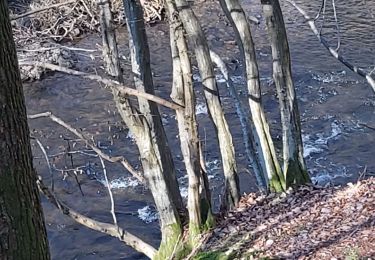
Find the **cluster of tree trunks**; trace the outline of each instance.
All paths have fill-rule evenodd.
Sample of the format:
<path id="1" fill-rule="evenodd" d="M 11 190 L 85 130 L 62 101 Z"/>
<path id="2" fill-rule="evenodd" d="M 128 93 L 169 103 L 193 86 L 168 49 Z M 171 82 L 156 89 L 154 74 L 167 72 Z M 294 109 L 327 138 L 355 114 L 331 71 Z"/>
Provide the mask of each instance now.
<path id="1" fill-rule="evenodd" d="M 120 115 L 135 138 L 139 151 L 145 180 L 152 194 L 159 214 L 162 237 L 158 252 L 150 246 L 124 230 L 111 234 L 153 259 L 166 259 L 184 255 L 198 244 L 199 235 L 215 225 L 212 210 L 210 188 L 202 157 L 195 107 L 196 99 L 193 86 L 190 50 L 194 52 L 199 71 L 210 116 L 215 128 L 223 166 L 225 189 L 221 209 L 225 211 L 238 205 L 240 198 L 239 182 L 233 141 L 221 102 L 214 71 L 213 63 L 222 70 L 232 96 L 237 97 L 225 65 L 218 55 L 210 51 L 207 41 L 197 18 L 186 0 L 165 0 L 170 29 L 170 41 L 173 70 L 173 81 L 171 97 L 174 102 L 182 153 L 188 178 L 188 199 L 186 208 L 181 197 L 174 164 L 157 103 L 138 95 L 137 102 L 132 101 L 117 88 L 112 86 L 113 97 Z M 281 192 L 294 185 L 299 185 L 309 181 L 304 161 L 298 108 L 291 73 L 290 57 L 284 22 L 278 0 L 262 0 L 272 52 L 274 77 L 280 105 L 283 139 L 283 166 L 279 164 L 262 104 L 258 67 L 250 27 L 245 14 L 238 0 L 220 0 L 221 5 L 235 32 L 237 42 L 243 55 L 251 115 L 246 116 L 238 100 L 236 106 L 240 119 L 249 160 L 261 191 Z M 37 259 L 48 259 L 49 255 L 39 198 L 36 186 L 36 175 L 32 167 L 26 115 L 16 57 L 5 0 L 0 0 L 0 166 L 0 254 L 13 256 L 17 259 L 24 259 L 21 254 L 26 254 Z M 155 95 L 150 64 L 150 55 L 140 0 L 123 0 L 126 17 L 132 66 L 132 76 L 136 90 L 151 96 Z M 109 1 L 98 0 L 103 46 L 103 58 L 109 75 L 123 83 L 123 77 L 118 56 L 118 47 L 112 21 Z M 66 209 L 78 221 L 92 223 L 84 217 Z M 57 207 L 66 207 L 46 191 L 42 189 Z M 186 223 L 188 236 L 183 234 Z M 107 231 L 114 228 L 110 224 Z M 18 236 L 25 232 L 28 236 Z"/>

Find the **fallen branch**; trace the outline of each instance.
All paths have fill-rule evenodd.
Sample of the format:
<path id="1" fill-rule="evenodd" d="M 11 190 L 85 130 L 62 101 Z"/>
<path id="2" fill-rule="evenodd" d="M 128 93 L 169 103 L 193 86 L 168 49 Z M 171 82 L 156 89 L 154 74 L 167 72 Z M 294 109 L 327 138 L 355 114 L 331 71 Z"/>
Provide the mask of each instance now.
<path id="1" fill-rule="evenodd" d="M 74 0 L 71 1 L 69 1 L 61 3 L 51 5 L 42 7 L 35 10 L 30 11 L 19 15 L 15 15 L 10 17 L 10 20 L 16 20 L 24 17 L 29 16 L 33 14 L 45 11 L 50 9 L 53 8 L 62 6 L 78 2 Z"/>
<path id="2" fill-rule="evenodd" d="M 153 258 L 157 251 L 154 247 L 147 243 L 142 240 L 136 236 L 116 225 L 97 221 L 93 219 L 83 215 L 70 208 L 56 198 L 52 192 L 46 187 L 42 181 L 42 177 L 38 176 L 37 184 L 40 191 L 45 195 L 49 202 L 53 204 L 57 208 L 64 214 L 70 217 L 77 222 L 89 228 L 106 234 L 117 238 L 123 242 L 127 245 L 144 254 L 151 259 Z"/>
<path id="3" fill-rule="evenodd" d="M 82 133 L 70 125 L 54 115 L 50 112 L 44 112 L 46 113 L 41 113 L 33 115 L 28 115 L 29 120 L 30 119 L 34 119 L 38 118 L 47 117 L 65 128 L 74 134 L 79 138 L 83 140 L 87 146 L 88 146 L 102 158 L 110 162 L 119 162 L 136 178 L 142 183 L 144 184 L 146 183 L 141 173 L 133 168 L 129 162 L 122 156 L 113 157 L 106 154 L 101 151 L 96 145 L 91 143 L 89 140 L 89 138 L 85 137 Z"/>
<path id="4" fill-rule="evenodd" d="M 310 27 L 313 32 L 316 36 L 320 42 L 331 54 L 334 57 L 352 71 L 365 78 L 372 88 L 375 93 L 375 80 L 371 77 L 371 73 L 369 74 L 363 69 L 353 65 L 342 56 L 338 53 L 338 51 L 332 48 L 328 43 L 321 35 L 318 30 L 315 24 L 315 19 L 308 16 L 306 12 L 301 8 L 292 0 L 285 0 L 293 6 L 303 15 Z"/>
<path id="5" fill-rule="evenodd" d="M 19 62 L 19 65 L 36 66 L 52 70 L 53 71 L 57 71 L 76 76 L 80 76 L 84 78 L 97 81 L 116 89 L 120 94 L 124 96 L 131 95 L 143 98 L 174 110 L 182 109 L 184 107 L 176 103 L 171 102 L 157 96 L 150 94 L 125 86 L 119 82 L 111 79 L 107 79 L 95 74 L 91 74 L 75 70 L 70 69 L 49 63 L 39 62 L 21 61 L 23 62 Z"/>

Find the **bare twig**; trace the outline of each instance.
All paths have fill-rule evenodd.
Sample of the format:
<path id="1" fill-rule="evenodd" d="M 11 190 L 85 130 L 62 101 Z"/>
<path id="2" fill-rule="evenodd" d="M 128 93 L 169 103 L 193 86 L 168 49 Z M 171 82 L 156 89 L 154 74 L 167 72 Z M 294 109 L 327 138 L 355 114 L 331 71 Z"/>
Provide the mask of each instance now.
<path id="1" fill-rule="evenodd" d="M 45 149 L 41 142 L 36 138 L 34 137 L 30 137 L 36 141 L 38 145 L 44 156 L 45 160 L 46 160 L 50 175 L 51 175 L 51 190 L 54 191 L 54 177 L 53 173 L 49 160 L 49 158 Z"/>
<path id="2" fill-rule="evenodd" d="M 10 19 L 12 20 L 16 20 L 24 17 L 29 16 L 33 14 L 45 11 L 50 9 L 74 3 L 76 3 L 76 1 L 74 0 L 70 1 L 69 1 L 61 3 L 51 5 L 42 7 L 35 10 L 30 11 L 19 15 L 11 16 Z"/>
<path id="3" fill-rule="evenodd" d="M 114 201 L 113 194 L 111 190 L 111 186 L 109 181 L 108 180 L 107 172 L 106 169 L 105 164 L 102 158 L 103 157 L 99 157 L 103 169 L 103 173 L 106 183 L 110 198 L 111 204 L 111 212 L 113 219 L 114 225 L 118 226 L 117 221 L 117 219 L 115 213 L 115 206 Z"/>
<path id="4" fill-rule="evenodd" d="M 52 192 L 46 187 L 42 181 L 42 177 L 38 176 L 37 184 L 40 191 L 45 195 L 49 202 L 50 202 L 64 214 L 70 217 L 77 222 L 89 228 L 109 235 L 117 238 L 123 242 L 127 245 L 144 254 L 151 259 L 153 258 L 157 251 L 154 247 L 132 234 L 127 231 L 116 225 L 97 221 L 93 219 L 83 215 L 70 208 L 62 202 L 58 200 Z"/>
<path id="5" fill-rule="evenodd" d="M 334 15 L 335 22 L 337 33 L 337 38 L 338 36 L 337 42 L 337 46 L 335 50 L 336 51 L 338 52 L 340 48 L 341 44 L 340 28 L 339 25 L 337 15 L 335 1 L 336 0 L 332 0 L 332 4 Z"/>
<path id="6" fill-rule="evenodd" d="M 29 120 L 30 119 L 34 119 L 38 118 L 47 117 L 64 127 L 71 132 L 84 141 L 86 145 L 87 145 L 95 152 L 101 157 L 106 160 L 114 163 L 116 162 L 120 162 L 130 173 L 142 183 L 145 184 L 145 182 L 144 178 L 140 172 L 134 169 L 128 161 L 122 156 L 113 157 L 106 154 L 101 151 L 96 145 L 89 141 L 89 138 L 85 137 L 82 133 L 70 125 L 54 115 L 50 112 L 44 112 L 46 113 L 41 113 L 33 115 L 28 115 Z"/>
<path id="7" fill-rule="evenodd" d="M 366 73 L 363 69 L 353 65 L 337 52 L 337 50 L 333 49 L 329 44 L 321 35 L 316 27 L 314 19 L 307 15 L 307 13 L 292 0 L 285 0 L 293 6 L 303 15 L 310 27 L 313 32 L 316 36 L 320 42 L 330 53 L 330 54 L 338 60 L 348 68 L 359 75 L 365 78 L 372 88 L 375 93 L 375 81 L 371 76 L 370 74 Z"/>
<path id="8" fill-rule="evenodd" d="M 43 48 L 33 49 L 24 49 L 18 48 L 17 51 L 28 52 L 43 52 L 56 49 L 65 49 L 73 51 L 91 52 L 96 52 L 99 50 L 90 49 L 78 48 L 74 47 L 70 47 L 56 44 L 58 46 L 52 47 Z"/>
<path id="9" fill-rule="evenodd" d="M 125 86 L 119 82 L 111 79 L 107 79 L 100 76 L 79 71 L 70 69 L 60 66 L 48 63 L 40 62 L 34 62 L 26 61 L 18 63 L 20 66 L 25 65 L 42 67 L 48 69 L 65 73 L 76 76 L 80 76 L 84 78 L 97 81 L 114 88 L 123 96 L 131 95 L 143 98 L 174 110 L 182 109 L 183 107 L 176 103 L 168 101 L 164 99 L 151 94 L 128 87 Z"/>

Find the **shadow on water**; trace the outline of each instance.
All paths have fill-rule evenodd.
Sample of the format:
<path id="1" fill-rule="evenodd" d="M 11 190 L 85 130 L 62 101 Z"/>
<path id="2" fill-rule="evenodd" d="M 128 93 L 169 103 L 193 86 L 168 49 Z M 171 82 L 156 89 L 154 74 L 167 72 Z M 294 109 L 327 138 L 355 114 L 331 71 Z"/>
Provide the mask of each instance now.
<path id="1" fill-rule="evenodd" d="M 372 148 L 375 138 L 375 131 L 362 125 L 375 126 L 375 109 L 374 94 L 363 79 L 348 71 L 325 51 L 297 12 L 284 2 L 283 9 L 285 13 L 292 58 L 294 76 L 301 113 L 306 162 L 315 182 L 322 184 L 329 182 L 338 184 L 356 180 L 360 171 L 375 172 Z M 133 165 L 140 168 L 137 150 L 130 134 L 118 115 L 110 93 L 96 82 L 91 82 L 61 74 L 55 73 L 38 82 L 24 84 L 28 114 L 50 111 L 76 127 L 93 134 L 98 145 L 108 153 L 115 155 L 125 155 Z M 111 222 L 109 196 L 103 181 L 102 169 L 97 158 L 76 153 L 71 157 L 61 154 L 69 149 L 84 151 L 88 148 L 64 129 L 47 119 L 30 120 L 32 135 L 40 139 L 47 149 L 49 155 L 57 155 L 50 159 L 54 169 L 55 191 L 62 200 L 81 213 L 102 221 Z M 145 259 L 140 254 L 136 253 L 115 239 L 80 226 L 59 212 L 43 200 L 45 215 L 53 259 Z M 121 166 L 108 164 L 107 169 L 114 188 L 116 210 L 120 225 L 128 229 L 156 246 L 160 238 L 157 221 L 148 222 L 153 215 L 151 194 L 132 181 Z M 375 39 L 369 32 L 374 29 L 375 21 L 372 11 L 364 6 L 362 1 L 353 0 L 338 6 L 342 36 L 342 53 L 358 65 L 370 69 L 374 59 Z M 229 66 L 241 97 L 246 105 L 246 91 L 240 54 L 233 43 L 234 35 L 216 2 L 207 2 L 197 4 L 196 11 L 206 33 L 211 47 L 222 56 Z M 271 76 L 271 58 L 260 7 L 256 1 L 251 1 L 243 6 L 248 13 L 259 18 L 262 23 L 258 26 L 252 26 L 261 75 L 264 104 L 275 140 L 280 140 L 278 122 L 277 101 Z M 157 95 L 169 98 L 172 76 L 167 23 L 160 23 L 148 29 L 152 65 Z M 214 194 L 216 198 L 223 188 L 221 163 L 217 143 L 212 137 L 215 133 L 207 113 L 197 71 L 195 71 L 199 125 Z M 249 168 L 245 157 L 241 132 L 232 101 L 223 83 L 219 83 L 221 95 L 236 147 L 242 192 L 256 191 L 255 180 L 249 173 Z M 187 180 L 184 176 L 184 167 L 177 136 L 175 117 L 172 111 L 161 108 L 164 123 L 178 172 L 182 192 L 185 196 Z M 101 73 L 100 53 L 96 52 L 93 58 L 80 53 L 78 69 L 93 72 L 95 67 Z M 33 144 L 36 168 L 44 177 L 46 182 L 51 181 L 46 164 L 37 146 Z M 101 41 L 99 35 L 89 35 L 76 46 L 93 49 Z M 128 57 L 127 38 L 124 28 L 119 28 L 120 49 L 122 57 Z M 308 10 L 316 11 L 321 1 L 303 1 L 302 5 Z M 130 85 L 129 62 L 126 58 L 122 63 Z M 82 196 L 75 179 L 75 174 L 79 180 L 84 196 Z M 368 6 L 375 6 L 375 1 L 366 1 Z M 66 171 L 79 167 L 78 171 Z"/>

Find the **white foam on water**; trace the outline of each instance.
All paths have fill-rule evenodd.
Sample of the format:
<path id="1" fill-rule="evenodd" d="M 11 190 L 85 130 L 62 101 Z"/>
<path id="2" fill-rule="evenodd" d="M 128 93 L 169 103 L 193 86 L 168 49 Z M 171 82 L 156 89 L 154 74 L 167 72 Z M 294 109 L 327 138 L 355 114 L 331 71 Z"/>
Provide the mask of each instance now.
<path id="1" fill-rule="evenodd" d="M 331 167 L 333 168 L 332 172 L 329 171 L 325 169 L 320 170 L 314 177 L 311 177 L 312 183 L 322 186 L 329 184 L 331 184 L 335 179 L 340 178 L 347 178 L 353 175 L 349 174 L 347 168 L 344 166 L 331 163 Z"/>
<path id="2" fill-rule="evenodd" d="M 180 193 L 182 198 L 187 198 L 188 196 L 188 188 L 186 187 L 180 186 Z"/>
<path id="3" fill-rule="evenodd" d="M 208 112 L 207 107 L 205 103 L 197 103 L 196 106 L 196 115 L 204 114 L 208 114 Z"/>
<path id="4" fill-rule="evenodd" d="M 109 182 L 111 189 L 125 189 L 131 187 L 133 188 L 139 186 L 140 184 L 140 182 L 136 179 L 132 177 L 121 177 L 109 181 Z M 107 187 L 107 184 L 104 178 L 97 179 L 97 180 L 106 187 Z"/>
<path id="5" fill-rule="evenodd" d="M 206 166 L 208 173 L 213 173 L 215 171 L 219 170 L 221 165 L 221 161 L 218 159 L 213 159 L 215 160 L 209 161 L 206 162 Z"/>
<path id="6" fill-rule="evenodd" d="M 142 208 L 137 210 L 138 214 L 138 218 L 142 220 L 142 221 L 146 223 L 150 223 L 155 221 L 158 220 L 158 213 L 153 209 L 149 206 L 146 206 Z"/>
<path id="7" fill-rule="evenodd" d="M 317 81 L 325 83 L 340 82 L 345 82 L 344 76 L 345 78 L 346 74 L 346 71 L 340 71 L 338 72 L 333 72 L 321 74 L 312 74 L 312 79 Z"/>
<path id="8" fill-rule="evenodd" d="M 192 75 L 193 81 L 197 82 L 201 82 L 201 78 L 199 74 L 193 73 L 193 77 Z"/>
<path id="9" fill-rule="evenodd" d="M 319 147 L 316 146 L 310 139 L 310 135 L 302 135 L 302 139 L 304 146 L 303 153 L 303 157 L 305 158 L 310 156 L 313 154 L 317 154 L 323 152 L 323 149 Z"/>
<path id="10" fill-rule="evenodd" d="M 323 151 L 328 149 L 328 141 L 332 139 L 335 140 L 342 134 L 342 130 L 340 125 L 337 121 L 333 121 L 331 124 L 331 132 L 329 136 L 323 136 L 325 135 L 320 133 L 316 134 L 316 138 L 312 138 L 311 135 L 302 135 L 302 139 L 304 146 L 304 151 L 303 155 L 305 158 L 310 156 L 313 154 L 317 154 L 323 152 Z M 314 139 L 316 140 L 311 140 Z"/>
<path id="11" fill-rule="evenodd" d="M 129 130 L 126 136 L 127 139 L 131 139 L 132 142 L 135 142 L 135 138 L 131 131 Z"/>

